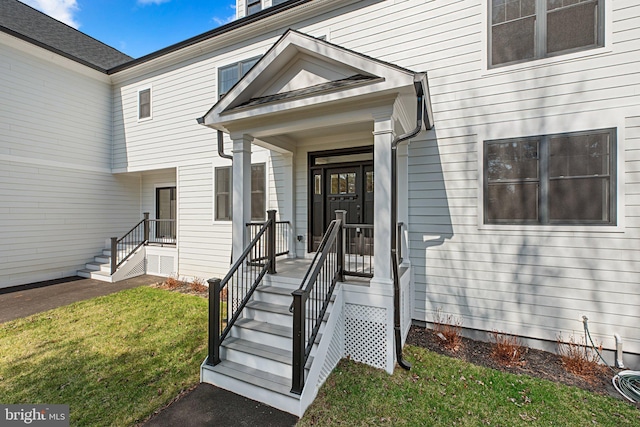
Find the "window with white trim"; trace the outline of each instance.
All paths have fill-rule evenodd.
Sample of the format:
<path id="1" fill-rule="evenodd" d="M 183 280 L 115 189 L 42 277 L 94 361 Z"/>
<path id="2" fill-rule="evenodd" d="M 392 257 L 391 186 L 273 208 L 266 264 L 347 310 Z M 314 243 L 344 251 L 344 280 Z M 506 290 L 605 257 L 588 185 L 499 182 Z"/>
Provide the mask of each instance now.
<path id="1" fill-rule="evenodd" d="M 232 166 L 215 167 L 215 215 L 214 217 L 216 221 L 232 221 Z M 264 221 L 266 216 L 266 163 L 251 164 L 251 221 Z"/>
<path id="2" fill-rule="evenodd" d="M 253 58 L 245 60 L 219 68 L 218 77 L 218 91 L 220 99 L 258 62 L 261 56 L 258 56 Z"/>
<path id="3" fill-rule="evenodd" d="M 616 133 L 615 128 L 591 131 L 513 139 L 484 141 L 484 224 L 593 224 L 616 225 Z"/>
<path id="4" fill-rule="evenodd" d="M 151 88 L 146 88 L 138 91 L 138 119 L 140 120 L 151 119 Z"/>
<path id="5" fill-rule="evenodd" d="M 247 15 L 250 15 L 258 12 L 262 10 L 261 0 L 247 0 Z"/>
<path id="6" fill-rule="evenodd" d="M 489 66 L 493 67 L 603 46 L 604 42 L 604 0 L 489 0 L 490 29 L 489 46 Z"/>

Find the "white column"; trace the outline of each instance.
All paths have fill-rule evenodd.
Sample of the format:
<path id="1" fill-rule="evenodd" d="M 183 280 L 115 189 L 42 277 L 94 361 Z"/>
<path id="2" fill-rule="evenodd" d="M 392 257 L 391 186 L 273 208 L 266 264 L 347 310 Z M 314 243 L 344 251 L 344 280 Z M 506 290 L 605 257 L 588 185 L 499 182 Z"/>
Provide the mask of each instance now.
<path id="1" fill-rule="evenodd" d="M 294 154 L 288 152 L 282 154 L 284 160 L 283 165 L 285 178 L 283 184 L 283 193 L 284 197 L 282 201 L 277 201 L 280 205 L 279 207 L 273 206 L 272 209 L 278 209 L 279 218 L 282 220 L 290 220 L 290 226 L 288 230 L 288 236 L 289 258 L 296 258 L 296 246 L 297 242 L 296 238 L 295 221 L 295 175 Z"/>
<path id="2" fill-rule="evenodd" d="M 391 266 L 391 229 L 391 144 L 393 140 L 393 124 L 390 113 L 374 116 L 374 186 L 375 190 L 374 207 L 374 275 L 372 282 L 393 285 Z"/>
<path id="3" fill-rule="evenodd" d="M 232 235 L 233 261 L 235 262 L 245 249 L 246 245 L 246 223 L 249 223 L 251 219 L 251 143 L 253 138 L 248 135 L 232 135 L 233 147 L 232 186 L 233 186 L 232 203 Z"/>

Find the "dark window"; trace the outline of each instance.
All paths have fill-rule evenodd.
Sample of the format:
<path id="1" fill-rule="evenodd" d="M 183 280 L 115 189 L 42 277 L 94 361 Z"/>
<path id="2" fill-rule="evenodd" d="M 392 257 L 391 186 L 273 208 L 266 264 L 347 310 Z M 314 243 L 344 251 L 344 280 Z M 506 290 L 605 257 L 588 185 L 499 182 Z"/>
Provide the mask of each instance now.
<path id="1" fill-rule="evenodd" d="M 224 220 L 228 221 L 232 220 L 232 167 L 215 167 L 215 220 Z M 266 167 L 264 163 L 251 165 L 251 221 L 264 221 L 266 216 Z"/>
<path id="2" fill-rule="evenodd" d="M 138 101 L 139 115 L 139 119 L 145 119 L 151 117 L 151 88 L 145 89 L 138 92 Z"/>
<path id="3" fill-rule="evenodd" d="M 262 10 L 261 1 L 262 0 L 248 0 L 247 3 L 247 15 L 250 15 L 258 12 Z"/>
<path id="4" fill-rule="evenodd" d="M 176 217 L 176 187 L 158 187 L 156 190 L 156 215 L 155 234 L 155 238 L 167 238 L 176 239 L 176 225 L 175 221 Z"/>
<path id="5" fill-rule="evenodd" d="M 603 45 L 603 18 L 604 0 L 491 0 L 490 5 L 491 24 L 490 29 L 490 65 L 494 66 L 534 59 L 596 47 Z"/>
<path id="6" fill-rule="evenodd" d="M 484 146 L 484 222 L 488 224 L 615 224 L 615 152 L 616 140 L 615 129 L 553 135 L 509 140 L 485 141 Z"/>
<path id="7" fill-rule="evenodd" d="M 231 197 L 232 191 L 231 183 L 232 169 L 229 165 L 228 167 L 221 167 L 215 168 L 215 220 L 225 220 L 230 221 L 232 218 L 232 201 Z"/>
<path id="8" fill-rule="evenodd" d="M 218 75 L 219 79 L 218 92 L 220 98 L 226 94 L 255 64 L 259 61 L 260 57 L 256 57 L 242 61 L 229 65 L 220 68 Z"/>

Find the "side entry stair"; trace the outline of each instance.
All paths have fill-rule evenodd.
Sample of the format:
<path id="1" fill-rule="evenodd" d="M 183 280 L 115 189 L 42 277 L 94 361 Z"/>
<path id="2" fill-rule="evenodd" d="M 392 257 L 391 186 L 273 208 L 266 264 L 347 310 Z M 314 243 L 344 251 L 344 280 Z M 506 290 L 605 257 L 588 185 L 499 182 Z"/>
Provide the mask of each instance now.
<path id="1" fill-rule="evenodd" d="M 116 270 L 114 274 L 111 274 L 111 249 L 104 249 L 100 254 L 95 256 L 93 261 L 85 264 L 85 268 L 77 271 L 77 275 L 81 277 L 112 283 L 129 278 L 139 276 L 145 274 L 146 270 L 145 259 L 145 246 L 142 246 L 133 254 Z"/>

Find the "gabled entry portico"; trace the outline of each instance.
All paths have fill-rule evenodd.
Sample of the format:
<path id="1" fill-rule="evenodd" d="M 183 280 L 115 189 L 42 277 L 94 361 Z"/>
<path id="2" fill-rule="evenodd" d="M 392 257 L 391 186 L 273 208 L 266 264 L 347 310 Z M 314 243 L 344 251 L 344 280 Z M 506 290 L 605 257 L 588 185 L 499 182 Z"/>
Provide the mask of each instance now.
<path id="1" fill-rule="evenodd" d="M 303 230 L 309 230 L 310 215 L 300 211 L 300 206 L 309 206 L 312 200 L 298 200 L 308 192 L 299 192 L 300 178 L 309 172 L 293 169 L 306 163 L 306 153 L 358 146 L 369 146 L 373 156 L 373 163 L 375 196 L 373 206 L 375 283 L 391 284 L 391 267 L 389 253 L 391 242 L 390 222 L 391 214 L 391 144 L 395 136 L 415 127 L 415 109 L 414 72 L 397 66 L 370 58 L 290 29 L 251 69 L 201 120 L 202 124 L 226 132 L 233 141 L 233 254 L 241 253 L 246 241 L 245 223 L 250 222 L 250 168 L 252 143 L 293 157 L 292 169 L 285 173 L 298 181 L 289 188 L 290 193 L 285 195 L 297 209 L 292 215 L 297 236 Z M 406 220 L 406 204 L 401 201 L 399 220 Z M 399 163 L 399 175 L 406 174 L 406 165 Z M 305 235 L 305 241 L 313 240 L 313 236 Z"/>
<path id="2" fill-rule="evenodd" d="M 398 136 L 421 132 L 421 125 L 416 129 L 417 110 L 422 113 L 428 103 L 416 102 L 416 86 L 420 87 L 428 101 L 426 77 L 400 67 L 368 57 L 289 29 L 253 67 L 198 123 L 229 134 L 233 144 L 233 271 L 240 271 L 249 241 L 246 225 L 251 219 L 251 164 L 252 146 L 263 147 L 288 160 L 279 164 L 282 177 L 276 203 L 269 206 L 279 212 L 281 219 L 291 221 L 298 243 L 296 255 L 300 258 L 317 249 L 320 261 L 314 260 L 301 288 L 294 292 L 293 317 L 293 357 L 292 393 L 280 391 L 271 404 L 301 414 L 310 402 L 326 376 L 320 373 L 332 369 L 338 361 L 327 356 L 330 346 L 332 356 L 346 356 L 392 372 L 396 358 L 394 347 L 394 313 L 402 313 L 402 323 L 395 328 L 398 343 L 406 337 L 411 319 L 409 296 L 411 273 L 406 241 L 403 245 L 404 259 L 402 277 L 395 275 L 392 260 L 392 240 L 396 233 L 395 218 L 407 225 L 407 197 L 398 200 L 398 215 L 394 215 L 392 151 Z M 352 221 L 358 222 L 359 233 L 366 229 L 369 233 L 355 245 L 370 257 L 373 276 L 369 282 L 353 284 L 341 280 L 345 270 L 337 257 L 328 274 L 328 286 L 313 286 L 328 252 L 335 255 L 348 245 L 336 237 Z M 217 356 L 203 368 L 213 383 L 225 372 L 241 370 L 237 363 L 228 365 Z M 281 315 L 290 315 L 291 291 L 281 290 L 280 308 L 270 307 Z M 402 182 L 406 182 L 407 166 L 406 147 L 402 147 L 396 171 Z M 250 320 L 271 323 L 272 317 L 253 314 L 253 307 L 262 300 L 247 296 Z M 239 372 L 233 381 L 222 380 L 218 385 L 247 391 Z M 276 375 L 285 383 L 292 374 L 280 365 L 273 365 L 273 370 L 264 376 Z M 320 244 L 318 240 L 337 209 L 349 211 L 329 226 L 324 234 L 328 240 Z M 323 308 L 311 314 L 304 305 L 318 300 Z M 265 293 L 265 286 L 254 284 L 249 292 Z M 214 285 L 214 296 L 221 293 L 224 280 Z M 268 276 L 268 283 L 284 280 L 276 274 Z M 323 321 L 327 305 L 331 300 L 332 308 L 328 318 Z M 329 290 L 310 295 L 307 290 L 312 288 Z M 316 196 L 321 197 L 321 208 L 315 209 Z M 315 341 L 321 327 L 323 331 L 321 341 Z M 221 340 L 233 332 L 220 333 Z M 306 366 L 311 350 L 315 355 Z M 235 313 L 232 322 L 243 316 Z M 394 310 L 394 300 L 402 303 Z M 307 327 L 304 318 L 314 322 Z M 252 371 L 252 376 L 264 374 Z"/>

